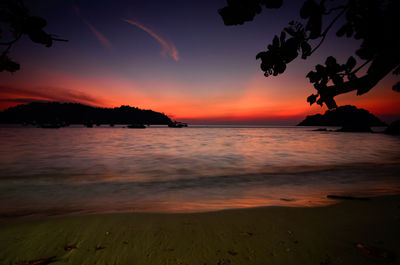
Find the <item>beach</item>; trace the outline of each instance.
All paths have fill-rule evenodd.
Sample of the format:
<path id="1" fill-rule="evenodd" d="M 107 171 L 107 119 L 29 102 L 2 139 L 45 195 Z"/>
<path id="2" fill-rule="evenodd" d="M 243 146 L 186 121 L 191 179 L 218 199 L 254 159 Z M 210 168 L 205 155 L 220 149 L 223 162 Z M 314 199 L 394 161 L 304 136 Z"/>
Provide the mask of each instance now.
<path id="1" fill-rule="evenodd" d="M 345 200 L 329 206 L 319 207 L 264 207 L 201 213 L 126 213 L 95 215 L 58 217 L 33 220 L 20 220 L 12 222 L 5 222 L 0 225 L 0 264 L 165 264 L 313 264 L 321 265 L 336 264 L 399 264 L 400 245 L 398 241 L 400 237 L 400 195 L 371 198 L 371 200 Z"/>
<path id="2" fill-rule="evenodd" d="M 144 130 L 131 130 L 120 127 L 88 128 L 72 126 L 54 131 L 37 128 L 0 128 L 0 216 L 0 264 L 25 265 L 63 264 L 102 265 L 201 265 L 252 264 L 256 265 L 301 264 L 312 265 L 399 264 L 400 246 L 400 178 L 399 138 L 381 134 L 342 134 L 334 132 L 316 132 L 304 127 L 191 127 L 179 130 L 153 126 Z M 370 198 L 370 200 L 349 200 L 348 196 Z M 326 195 L 347 196 L 345 201 Z"/>

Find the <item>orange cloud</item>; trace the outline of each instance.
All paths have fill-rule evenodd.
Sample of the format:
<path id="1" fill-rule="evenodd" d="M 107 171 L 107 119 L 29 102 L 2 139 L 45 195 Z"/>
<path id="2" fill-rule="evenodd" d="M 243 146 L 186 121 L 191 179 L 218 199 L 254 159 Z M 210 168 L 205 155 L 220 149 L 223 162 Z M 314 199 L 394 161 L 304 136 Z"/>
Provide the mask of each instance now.
<path id="1" fill-rule="evenodd" d="M 19 104 L 23 103 L 56 101 L 61 102 L 67 102 L 82 103 L 87 105 L 98 106 L 102 106 L 104 103 L 104 101 L 100 99 L 88 94 L 78 90 L 69 89 L 65 88 L 45 87 L 27 87 L 5 86 L 0 86 L 0 108 L 4 109 L 10 106 Z"/>
<path id="2" fill-rule="evenodd" d="M 162 38 L 153 31 L 147 27 L 140 23 L 132 20 L 126 19 L 122 20 L 130 24 L 138 27 L 146 32 L 154 38 L 161 44 L 163 48 L 162 53 L 164 55 L 168 54 L 170 56 L 176 61 L 179 61 L 179 58 L 178 51 L 173 43 L 169 43 Z"/>
<path id="3" fill-rule="evenodd" d="M 73 5 L 73 8 L 77 16 L 79 16 L 82 20 L 89 28 L 90 30 L 94 35 L 100 42 L 104 47 L 110 50 L 112 50 L 112 45 L 110 41 L 98 30 L 81 15 L 80 12 L 79 8 L 75 5 Z"/>

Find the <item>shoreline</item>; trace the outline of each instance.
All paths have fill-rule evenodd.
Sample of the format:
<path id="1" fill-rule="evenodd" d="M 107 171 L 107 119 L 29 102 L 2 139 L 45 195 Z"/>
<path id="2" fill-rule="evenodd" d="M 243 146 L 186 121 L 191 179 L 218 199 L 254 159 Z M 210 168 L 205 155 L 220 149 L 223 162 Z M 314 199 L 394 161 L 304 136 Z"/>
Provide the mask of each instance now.
<path id="1" fill-rule="evenodd" d="M 400 235 L 400 195 L 370 198 L 372 200 L 345 200 L 333 205 L 318 207 L 290 207 L 272 206 L 224 210 L 199 213 L 127 213 L 99 214 L 80 216 L 69 216 L 0 223 L 0 263 L 5 264 L 198 264 L 326 264 L 375 264 L 382 261 L 392 265 L 400 261 L 400 245 L 398 241 Z"/>
<path id="2" fill-rule="evenodd" d="M 167 215 L 174 214 L 203 214 L 227 211 L 235 211 L 257 209 L 280 207 L 285 208 L 317 208 L 326 207 L 344 202 L 348 200 L 369 200 L 382 197 L 400 196 L 400 192 L 389 192 L 385 191 L 386 194 L 379 193 L 351 192 L 353 193 L 346 192 L 332 193 L 313 201 L 300 200 L 290 196 L 286 197 L 282 196 L 279 200 L 275 200 L 276 204 L 272 204 L 251 206 L 244 206 L 221 208 L 202 208 L 195 210 L 188 210 L 176 211 L 165 209 L 155 209 L 124 211 L 117 210 L 101 211 L 76 211 L 66 212 L 61 210 L 61 208 L 55 208 L 44 210 L 40 212 L 31 211 L 23 212 L 14 211 L 13 213 L 4 214 L 0 214 L 0 225 L 13 222 L 24 222 L 71 217 L 99 216 L 110 215 L 141 214 L 163 214 Z"/>

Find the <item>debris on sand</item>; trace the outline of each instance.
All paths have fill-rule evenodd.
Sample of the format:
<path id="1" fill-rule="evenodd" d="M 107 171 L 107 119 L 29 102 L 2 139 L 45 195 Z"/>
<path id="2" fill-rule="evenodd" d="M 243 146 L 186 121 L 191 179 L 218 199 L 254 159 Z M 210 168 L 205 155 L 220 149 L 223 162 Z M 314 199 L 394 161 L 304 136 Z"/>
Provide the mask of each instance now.
<path id="1" fill-rule="evenodd" d="M 218 265 L 226 265 L 231 264 L 231 261 L 228 259 L 221 259 L 218 263 Z"/>
<path id="2" fill-rule="evenodd" d="M 106 248 L 102 246 L 96 246 L 95 249 L 95 251 L 101 250 Z"/>
<path id="3" fill-rule="evenodd" d="M 227 253 L 233 256 L 237 255 L 239 253 L 237 252 L 232 250 L 228 250 Z"/>
<path id="4" fill-rule="evenodd" d="M 281 201 L 292 202 L 296 200 L 292 198 L 280 198 Z"/>
<path id="5" fill-rule="evenodd" d="M 331 199 L 344 200 L 370 200 L 370 198 L 366 197 L 357 197 L 349 196 L 333 195 L 327 195 L 327 198 Z"/>
<path id="6" fill-rule="evenodd" d="M 57 261 L 56 258 L 56 256 L 51 256 L 53 257 L 37 259 L 27 260 L 17 261 L 16 264 L 21 265 L 46 265 L 54 262 Z"/>
<path id="7" fill-rule="evenodd" d="M 378 247 L 372 246 L 367 246 L 357 242 L 356 247 L 359 249 L 364 253 L 369 256 L 378 259 L 391 259 L 395 256 L 389 251 Z"/>
<path id="8" fill-rule="evenodd" d="M 76 245 L 68 245 L 64 247 L 64 250 L 67 251 L 71 251 L 72 249 L 76 249 L 77 248 Z"/>

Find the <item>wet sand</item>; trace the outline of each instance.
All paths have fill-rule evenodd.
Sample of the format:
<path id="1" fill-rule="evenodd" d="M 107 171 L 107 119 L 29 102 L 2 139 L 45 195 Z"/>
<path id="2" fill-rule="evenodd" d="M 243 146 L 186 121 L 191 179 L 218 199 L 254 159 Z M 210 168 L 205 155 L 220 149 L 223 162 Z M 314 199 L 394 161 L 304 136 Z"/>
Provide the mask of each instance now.
<path id="1" fill-rule="evenodd" d="M 400 264 L 400 195 L 375 198 L 368 200 L 345 200 L 330 206 L 309 208 L 275 207 L 266 207 L 191 214 L 163 214 L 141 213 L 115 214 L 62 217 L 33 220 L 8 221 L 0 224 L 0 264 L 55 264 L 136 264 L 140 265 L 153 264 L 186 264 L 190 265 L 221 264 L 313 264 L 317 265 L 360 264 Z"/>

